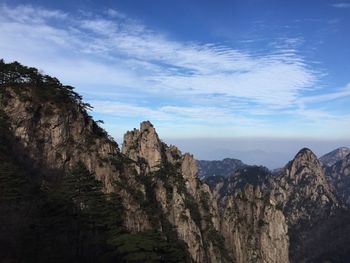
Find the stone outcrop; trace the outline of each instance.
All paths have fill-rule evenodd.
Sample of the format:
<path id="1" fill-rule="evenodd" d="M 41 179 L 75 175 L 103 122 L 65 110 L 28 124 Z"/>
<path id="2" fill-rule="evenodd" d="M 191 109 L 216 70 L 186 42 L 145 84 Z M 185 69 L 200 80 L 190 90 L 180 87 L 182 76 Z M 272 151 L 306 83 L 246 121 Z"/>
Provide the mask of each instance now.
<path id="1" fill-rule="evenodd" d="M 122 149 L 122 153 L 129 157 L 132 160 L 139 164 L 138 172 L 146 173 L 157 170 L 162 161 L 163 145 L 158 136 L 152 124 L 148 121 L 140 123 L 140 130 L 135 129 L 132 131 L 128 131 L 124 136 L 124 140 Z"/>

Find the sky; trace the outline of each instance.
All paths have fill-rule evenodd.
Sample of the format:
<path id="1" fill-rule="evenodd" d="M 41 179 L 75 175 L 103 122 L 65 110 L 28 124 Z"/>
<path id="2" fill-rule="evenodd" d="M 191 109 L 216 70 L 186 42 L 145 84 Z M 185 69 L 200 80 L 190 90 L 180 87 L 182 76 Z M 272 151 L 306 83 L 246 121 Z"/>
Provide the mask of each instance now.
<path id="1" fill-rule="evenodd" d="M 177 143 L 183 151 L 192 151 L 199 159 L 216 159 L 224 157 L 234 157 L 249 160 L 245 156 L 260 153 L 259 157 L 250 158 L 249 162 L 257 162 L 271 167 L 280 165 L 294 155 L 296 146 L 310 146 L 319 155 L 339 146 L 350 146 L 350 1 L 323 0 L 293 1 L 287 0 L 203 1 L 187 0 L 170 1 L 158 0 L 99 1 L 95 0 L 59 1 L 34 0 L 30 1 L 0 1 L 0 55 L 6 62 L 17 61 L 25 65 L 37 67 L 45 73 L 59 78 L 63 84 L 72 85 L 94 108 L 91 114 L 95 119 L 104 121 L 104 128 L 120 142 L 125 131 L 138 127 L 141 121 L 150 120 L 156 128 L 161 138 L 170 143 Z M 266 158 L 272 158 L 284 159 L 277 164 L 267 163 Z"/>

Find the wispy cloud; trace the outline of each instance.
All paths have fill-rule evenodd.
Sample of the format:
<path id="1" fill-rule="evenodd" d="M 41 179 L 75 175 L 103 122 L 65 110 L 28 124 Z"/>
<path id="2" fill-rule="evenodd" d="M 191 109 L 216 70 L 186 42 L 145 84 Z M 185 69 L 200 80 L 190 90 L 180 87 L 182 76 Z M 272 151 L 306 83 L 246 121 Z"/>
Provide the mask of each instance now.
<path id="1" fill-rule="evenodd" d="M 9 6 L 2 4 L 0 8 L 0 55 L 9 61 L 15 59 L 29 65 L 38 67 L 70 84 L 77 86 L 78 90 L 88 95 L 96 112 L 123 118 L 130 116 L 168 121 L 177 120 L 200 123 L 228 125 L 246 124 L 259 126 L 267 123 L 260 116 L 280 116 L 281 114 L 306 116 L 306 106 L 309 102 L 335 99 L 348 94 L 348 88 L 336 91 L 332 94 L 305 97 L 305 93 L 314 91 L 322 75 L 299 53 L 298 49 L 304 40 L 300 38 L 286 38 L 276 40 L 269 51 L 261 52 L 242 50 L 214 43 L 187 42 L 168 37 L 163 33 L 154 31 L 117 10 L 109 9 L 100 14 L 79 13 L 73 14 L 26 5 Z M 135 95 L 134 100 L 121 98 L 93 99 L 96 94 L 119 94 L 126 91 Z"/>
<path id="2" fill-rule="evenodd" d="M 342 2 L 338 3 L 331 4 L 332 7 L 339 8 L 350 8 L 350 3 Z"/>
<path id="3" fill-rule="evenodd" d="M 155 119 L 165 121 L 183 120 L 185 122 L 189 120 L 192 122 L 200 122 L 216 124 L 223 124 L 228 125 L 238 121 L 243 121 L 242 118 L 237 116 L 227 109 L 215 107 L 196 107 L 174 106 L 150 107 L 135 105 L 128 103 L 121 103 L 113 101 L 105 101 L 90 101 L 94 106 L 94 110 L 99 113 L 106 114 L 115 117 L 139 117 L 143 119 Z"/>
<path id="4" fill-rule="evenodd" d="M 100 59 L 110 60 L 112 69 L 117 63 L 118 65 L 114 70 L 117 74 L 125 68 L 129 73 L 124 75 L 137 75 L 138 88 L 147 89 L 152 92 L 174 93 L 187 96 L 191 95 L 220 93 L 229 96 L 252 99 L 262 104 L 283 106 L 288 105 L 298 98 L 299 92 L 312 87 L 317 82 L 317 75 L 293 49 L 273 51 L 267 54 L 254 55 L 246 52 L 215 44 L 189 43 L 169 40 L 161 34 L 151 31 L 140 24 L 119 14 L 112 19 L 97 17 L 74 18 L 61 12 L 23 6 L 11 9 L 6 6 L 2 6 L 2 37 L 9 46 L 16 43 L 19 35 L 27 40 L 33 47 L 35 42 L 43 43 L 50 48 L 52 53 L 66 49 L 67 53 L 58 59 L 69 59 L 72 53 L 80 58 L 79 62 L 91 67 L 92 72 L 101 67 L 95 64 L 102 63 Z M 60 19 L 65 26 L 60 28 L 56 23 L 52 23 L 52 19 Z M 130 81 L 128 76 L 125 82 L 125 78 L 120 78 L 121 83 Z M 131 81 L 129 85 L 135 87 L 135 81 Z M 91 76 L 87 75 L 78 77 L 86 78 Z M 110 74 L 108 69 L 105 75 Z M 100 75 L 103 82 L 104 76 Z"/>
<path id="5" fill-rule="evenodd" d="M 329 93 L 318 95 L 308 96 L 300 99 L 299 102 L 307 104 L 308 103 L 317 103 L 330 101 L 342 98 L 349 97 L 350 97 L 350 83 L 348 83 L 345 87 L 335 91 L 331 93 Z"/>

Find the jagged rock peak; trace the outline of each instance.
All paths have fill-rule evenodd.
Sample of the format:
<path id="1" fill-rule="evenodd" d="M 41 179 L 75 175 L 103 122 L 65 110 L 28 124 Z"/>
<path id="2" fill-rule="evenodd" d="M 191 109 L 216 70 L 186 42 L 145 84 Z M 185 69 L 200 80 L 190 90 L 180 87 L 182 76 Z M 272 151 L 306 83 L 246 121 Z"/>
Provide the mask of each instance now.
<path id="1" fill-rule="evenodd" d="M 293 168 L 296 170 L 303 167 L 310 167 L 312 166 L 317 168 L 317 170 L 321 169 L 321 164 L 317 157 L 310 149 L 306 148 L 302 148 L 296 155 L 292 161 L 290 162 L 288 166 L 291 168 Z"/>
<path id="2" fill-rule="evenodd" d="M 138 163 L 142 163 L 146 164 L 146 171 L 150 171 L 155 170 L 157 166 L 161 163 L 162 159 L 162 154 L 163 144 L 159 138 L 153 125 L 149 121 L 145 121 L 140 124 L 140 130 L 135 129 L 132 131 L 128 131 L 124 136 L 124 140 L 122 148 L 122 153 L 131 159 Z"/>
<path id="3" fill-rule="evenodd" d="M 316 155 L 308 148 L 305 147 L 301 149 L 296 155 L 294 159 L 294 160 L 297 159 L 301 158 L 304 159 L 313 160 L 318 159 Z"/>
<path id="4" fill-rule="evenodd" d="M 148 121 L 144 121 L 140 123 L 140 131 L 143 132 L 155 132 L 155 129 L 153 125 L 150 121 L 146 120 Z"/>
<path id="5" fill-rule="evenodd" d="M 304 180 L 306 177 L 310 179 L 315 180 L 320 184 L 324 185 L 328 188 L 323 170 L 320 162 L 317 157 L 311 150 L 307 148 L 302 148 L 296 155 L 292 161 L 290 161 L 286 167 L 287 177 L 291 178 L 296 179 L 295 183 L 299 182 L 300 180 Z"/>
<path id="6" fill-rule="evenodd" d="M 321 216 L 328 215 L 338 206 L 338 202 L 335 197 L 326 179 L 321 163 L 313 152 L 309 148 L 304 148 L 299 151 L 295 157 L 284 169 L 276 180 L 278 187 L 274 190 L 276 199 L 280 202 L 282 201 L 282 206 L 289 225 L 292 226 L 298 225 L 301 220 L 307 220 L 304 222 L 310 222 L 311 226 L 313 221 L 317 221 L 317 218 Z"/>

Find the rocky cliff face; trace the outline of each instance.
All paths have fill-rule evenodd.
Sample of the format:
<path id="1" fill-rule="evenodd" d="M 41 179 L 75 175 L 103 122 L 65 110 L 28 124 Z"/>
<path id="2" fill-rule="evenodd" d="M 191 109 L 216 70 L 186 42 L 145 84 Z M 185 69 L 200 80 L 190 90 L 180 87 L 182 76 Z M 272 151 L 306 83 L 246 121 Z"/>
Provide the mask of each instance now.
<path id="1" fill-rule="evenodd" d="M 259 186 L 255 187 L 251 185 L 246 185 L 243 189 L 226 197 L 222 222 L 222 229 L 226 242 L 226 246 L 229 251 L 236 262 L 289 262 L 289 255 L 288 250 L 289 246 L 288 233 L 288 228 L 282 211 L 276 207 L 276 203 L 271 196 L 262 192 Z"/>
<path id="2" fill-rule="evenodd" d="M 316 256 L 318 252 L 307 251 L 306 247 L 311 244 L 320 244 L 320 241 L 315 238 L 315 234 L 324 224 L 325 220 L 330 217 L 334 216 L 340 208 L 339 202 L 335 196 L 333 190 L 327 182 L 321 163 L 316 156 L 311 150 L 304 148 L 297 154 L 293 160 L 286 165 L 279 175 L 271 178 L 269 187 L 274 197 L 277 202 L 277 206 L 281 208 L 285 216 L 289 228 L 290 248 L 291 262 L 306 262 Z"/>
<path id="3" fill-rule="evenodd" d="M 124 158 L 120 152 L 116 143 L 108 137 L 106 133 L 88 116 L 83 108 L 69 101 L 65 104 L 42 100 L 36 96 L 32 88 L 24 86 L 20 88 L 7 87 L 2 90 L 2 96 L 1 105 L 8 118 L 13 133 L 23 146 L 28 157 L 33 160 L 36 166 L 49 171 L 67 171 L 81 160 L 89 170 L 94 172 L 96 176 L 103 184 L 105 192 L 119 192 L 124 204 L 126 213 L 125 220 L 126 227 L 132 231 L 141 231 L 151 228 L 147 215 L 140 207 L 131 189 L 144 192 L 143 187 L 135 178 L 131 167 L 123 163 Z"/>
<path id="4" fill-rule="evenodd" d="M 176 226 L 176 231 L 178 236 L 187 243 L 192 259 L 197 262 L 213 262 L 220 261 L 221 255 L 218 247 L 214 252 L 214 244 L 207 239 L 208 227 L 218 230 L 218 209 L 215 203 L 211 203 L 212 198 L 209 189 L 198 180 L 196 163 L 192 156 L 188 154 L 183 155 L 175 146 L 169 147 L 160 140 L 152 124 L 149 121 L 141 123 L 139 130 L 135 129 L 125 134 L 122 152 L 129 158 L 135 162 L 134 164 L 139 176 L 143 175 L 147 177 L 154 187 L 154 196 L 161 208 L 166 218 L 172 225 Z M 203 196 L 208 198 L 201 203 L 200 201 Z M 203 219 L 206 214 L 206 220 Z"/>
<path id="5" fill-rule="evenodd" d="M 337 195 L 343 203 L 350 207 L 350 152 L 346 157 L 341 160 L 340 160 L 325 170 L 326 172 L 327 178 L 329 182 L 334 188 Z"/>
<path id="6" fill-rule="evenodd" d="M 141 174 L 152 170 L 152 164 L 155 168 L 153 173 L 148 174 L 156 183 L 155 195 L 169 221 L 176 226 L 178 235 L 188 243 L 190 253 L 195 261 L 202 262 L 219 262 L 235 260 L 233 262 L 288 262 L 288 251 L 289 243 L 287 234 L 288 230 L 283 213 L 277 209 L 275 201 L 266 193 L 261 192 L 258 185 L 255 190 L 251 184 L 255 181 L 252 175 L 247 182 L 247 176 L 251 173 L 250 169 L 242 170 L 242 178 L 246 177 L 243 181 L 229 183 L 230 191 L 226 191 L 224 196 L 220 194 L 222 185 L 217 185 L 213 192 L 204 184 L 199 181 L 196 162 L 190 154 L 181 155 L 180 151 L 174 147 L 169 147 L 160 141 L 152 125 L 148 122 L 143 122 L 139 129 L 127 133 L 124 138 L 123 152 L 136 162 L 138 166 L 137 170 Z M 180 168 L 176 171 L 181 177 L 167 177 L 167 181 L 156 179 L 160 169 L 167 166 L 168 172 L 171 166 Z M 266 176 L 266 169 L 252 167 L 264 172 L 262 176 Z M 133 149 L 150 149 L 147 151 L 137 151 Z M 181 178 L 181 181 L 175 180 L 175 178 Z M 147 156 L 151 156 L 149 160 Z"/>
<path id="7" fill-rule="evenodd" d="M 315 260 L 320 258 L 325 259 L 328 252 L 334 254 L 334 248 L 331 252 L 323 244 L 324 238 L 318 233 L 325 233 L 338 224 L 343 224 L 346 229 L 345 220 L 341 219 L 348 214 L 342 210 L 342 205 L 338 200 L 332 187 L 327 181 L 322 165 L 313 152 L 305 147 L 285 167 L 276 173 L 271 173 L 267 168 L 256 166 L 247 166 L 237 171 L 228 178 L 207 178 L 208 182 L 213 190 L 214 194 L 219 200 L 220 205 L 224 208 L 223 225 L 226 240 L 230 240 L 229 248 L 233 249 L 250 243 L 250 247 L 258 247 L 262 244 L 256 241 L 265 239 L 255 239 L 259 234 L 247 234 L 257 225 L 269 226 L 263 222 L 274 222 L 271 226 L 280 226 L 273 229 L 275 235 L 269 240 L 270 244 L 275 240 L 286 247 L 289 241 L 289 255 L 292 262 L 306 262 Z M 267 260 L 261 254 L 257 255 L 252 251 L 243 255 L 231 250 L 232 255 L 236 258 L 251 262 L 259 260 Z M 246 237 L 252 236 L 253 240 L 240 237 L 236 240 L 237 234 L 235 227 L 237 227 L 246 234 L 242 235 Z M 338 246 L 344 238 L 337 238 L 333 246 Z M 277 253 L 284 258 L 288 258 L 288 254 L 283 253 L 283 249 Z M 336 222 L 334 226 L 329 225 L 331 221 Z M 269 263 L 273 256 L 269 255 Z M 263 216 L 269 216 L 267 221 Z M 346 170 L 346 163 L 342 167 Z M 246 247 L 243 251 L 250 251 Z M 241 200 L 250 200 L 242 203 Z M 267 250 L 268 254 L 273 250 Z M 339 170 L 333 173 L 338 174 Z M 339 220 L 334 219 L 339 216 Z M 226 235 L 231 232 L 231 236 Z M 282 257 L 277 260 L 282 261 Z M 250 207 L 249 203 L 254 204 Z"/>
<path id="8" fill-rule="evenodd" d="M 122 153 L 129 157 L 129 158 L 137 163 L 138 172 L 141 173 L 146 174 L 152 171 L 159 169 L 159 165 L 161 165 L 162 161 L 166 156 L 162 156 L 165 146 L 161 143 L 159 138 L 153 126 L 150 122 L 142 122 L 139 130 L 135 129 L 132 131 L 128 131 L 124 136 L 124 140 L 122 149 Z"/>
<path id="9" fill-rule="evenodd" d="M 295 226 L 305 222 L 310 225 L 314 219 L 330 214 L 332 210 L 336 209 L 339 205 L 327 181 L 323 170 L 321 164 L 316 156 L 311 150 L 304 148 L 298 153 L 292 161 L 288 163 L 278 176 L 271 179 L 272 191 L 277 201 L 282 207 L 288 223 L 291 226 Z"/>
<path id="10" fill-rule="evenodd" d="M 288 227 L 284 216 L 270 192 L 264 187 L 268 178 L 271 174 L 266 168 L 259 166 L 245 166 L 227 178 L 223 177 L 211 177 L 207 178 L 222 210 L 222 219 L 221 230 L 225 238 L 225 244 L 232 258 L 237 262 L 289 262 L 289 249 Z M 210 178 L 217 179 L 219 180 L 214 181 Z"/>

